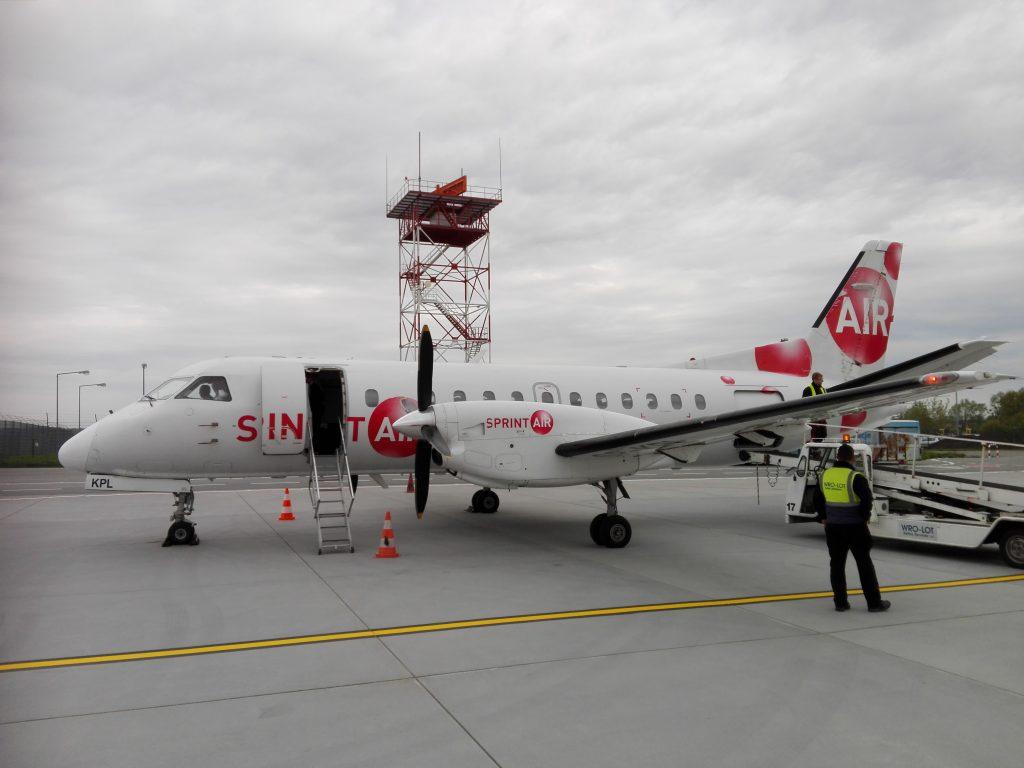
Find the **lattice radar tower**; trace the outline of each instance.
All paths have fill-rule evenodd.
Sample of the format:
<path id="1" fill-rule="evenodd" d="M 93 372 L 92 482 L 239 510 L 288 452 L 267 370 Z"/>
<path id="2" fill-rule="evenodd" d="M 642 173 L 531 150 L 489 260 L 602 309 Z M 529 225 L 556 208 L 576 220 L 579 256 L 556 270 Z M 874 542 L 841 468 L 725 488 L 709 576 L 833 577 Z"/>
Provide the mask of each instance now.
<path id="1" fill-rule="evenodd" d="M 423 324 L 430 324 L 436 359 L 452 361 L 490 361 L 491 324 L 490 309 L 491 273 L 490 269 L 489 222 L 490 212 L 501 203 L 501 188 L 470 187 L 464 175 L 446 184 L 422 180 L 406 180 L 399 192 L 388 202 L 387 217 L 398 220 L 400 315 L 400 360 L 415 360 Z"/>

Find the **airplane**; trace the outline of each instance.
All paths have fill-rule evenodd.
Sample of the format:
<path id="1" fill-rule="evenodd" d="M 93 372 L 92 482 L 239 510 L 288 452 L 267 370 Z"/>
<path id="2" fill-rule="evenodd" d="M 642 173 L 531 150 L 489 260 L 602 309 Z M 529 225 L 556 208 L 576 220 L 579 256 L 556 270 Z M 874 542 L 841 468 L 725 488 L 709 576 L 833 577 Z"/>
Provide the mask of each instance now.
<path id="1" fill-rule="evenodd" d="M 173 492 L 176 504 L 165 544 L 196 544 L 192 479 L 305 474 L 311 472 L 311 456 L 345 451 L 353 481 L 364 475 L 385 486 L 384 475 L 414 472 L 416 514 L 424 514 L 431 473 L 447 473 L 481 487 L 472 497 L 472 510 L 492 514 L 500 504 L 494 489 L 595 484 L 607 507 L 590 524 L 591 539 L 598 545 L 619 549 L 630 543 L 632 527 L 618 509 L 619 496 L 629 497 L 621 480 L 643 470 L 745 463 L 753 450 L 796 450 L 803 444 L 809 419 L 847 431 L 883 423 L 904 403 L 1015 377 L 964 369 L 994 353 L 1001 341 L 955 343 L 895 365 L 885 366 L 902 256 L 902 243 L 872 240 L 863 247 L 804 337 L 766 344 L 665 368 L 452 364 L 434 365 L 429 329 L 424 328 L 417 362 L 343 361 L 289 357 L 225 357 L 187 366 L 134 402 L 75 435 L 59 449 L 61 465 L 87 473 L 86 489 Z M 825 374 L 827 394 L 801 397 L 812 370 Z"/>

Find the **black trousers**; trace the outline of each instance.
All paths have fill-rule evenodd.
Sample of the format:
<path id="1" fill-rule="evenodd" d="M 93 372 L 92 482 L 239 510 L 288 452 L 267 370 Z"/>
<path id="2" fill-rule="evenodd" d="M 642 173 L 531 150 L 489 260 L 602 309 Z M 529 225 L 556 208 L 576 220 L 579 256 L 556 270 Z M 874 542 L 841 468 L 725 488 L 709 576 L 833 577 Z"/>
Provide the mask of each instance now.
<path id="1" fill-rule="evenodd" d="M 845 569 L 848 552 L 852 554 L 857 565 L 861 584 L 868 606 L 876 606 L 882 601 L 875 570 L 870 555 L 872 539 L 868 526 L 864 524 L 836 525 L 826 524 L 825 528 L 827 545 L 830 557 L 830 577 L 836 605 L 846 605 L 848 601 Z"/>

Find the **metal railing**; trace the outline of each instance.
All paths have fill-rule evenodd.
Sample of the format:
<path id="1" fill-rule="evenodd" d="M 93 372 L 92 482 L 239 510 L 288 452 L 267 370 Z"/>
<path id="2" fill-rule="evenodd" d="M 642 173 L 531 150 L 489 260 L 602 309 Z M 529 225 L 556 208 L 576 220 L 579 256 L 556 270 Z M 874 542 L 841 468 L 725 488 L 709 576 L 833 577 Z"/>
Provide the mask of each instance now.
<path id="1" fill-rule="evenodd" d="M 409 192 L 434 193 L 439 187 L 443 187 L 447 182 L 442 182 L 431 180 L 406 179 L 400 188 L 387 202 L 387 210 L 391 210 Z M 461 196 L 501 201 L 503 191 L 499 188 L 475 185 L 468 185 L 465 192 Z"/>
<path id="2" fill-rule="evenodd" d="M 872 434 L 897 437 L 902 439 L 913 448 L 908 451 L 904 450 L 904 463 L 909 465 L 911 477 L 916 477 L 917 463 L 924 447 L 941 442 L 948 443 L 963 443 L 968 445 L 962 450 L 978 450 L 979 460 L 978 488 L 984 487 L 986 459 L 999 458 L 1002 449 L 1024 451 L 1024 444 L 971 438 L 915 433 L 877 428 L 865 429 L 831 426 L 827 430 L 837 433 L 834 437 L 840 440 L 845 433 L 850 435 L 851 441 L 856 441 L 861 435 Z M 878 448 L 885 448 L 888 446 L 872 446 Z M 973 482 L 973 478 L 968 479 Z"/>

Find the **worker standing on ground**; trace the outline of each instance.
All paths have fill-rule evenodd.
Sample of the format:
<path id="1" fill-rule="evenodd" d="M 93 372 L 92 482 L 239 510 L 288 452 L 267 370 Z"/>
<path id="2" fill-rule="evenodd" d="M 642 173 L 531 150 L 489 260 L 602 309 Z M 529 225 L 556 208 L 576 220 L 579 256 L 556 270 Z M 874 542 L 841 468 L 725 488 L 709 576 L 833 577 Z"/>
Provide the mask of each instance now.
<path id="1" fill-rule="evenodd" d="M 836 463 L 822 474 L 813 499 L 818 521 L 825 525 L 826 538 L 830 559 L 830 574 L 836 612 L 849 610 L 845 570 L 847 553 L 851 552 L 856 562 L 864 595 L 871 613 L 889 610 L 890 602 L 882 599 L 876 574 L 870 555 L 872 537 L 868 528 L 873 498 L 867 479 L 853 467 L 854 452 L 848 444 L 839 446 Z"/>
<path id="2" fill-rule="evenodd" d="M 811 397 L 819 395 L 823 395 L 828 392 L 823 385 L 823 374 L 819 372 L 812 373 L 811 384 L 804 388 L 802 395 L 804 397 Z M 827 436 L 827 424 L 819 422 L 813 422 L 809 424 L 811 432 L 810 437 L 811 441 L 819 441 L 824 440 Z"/>

